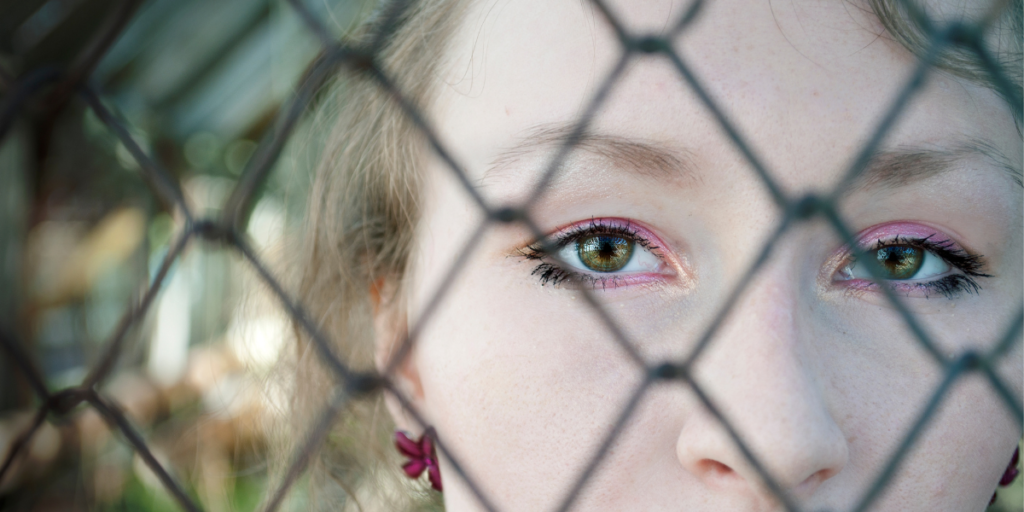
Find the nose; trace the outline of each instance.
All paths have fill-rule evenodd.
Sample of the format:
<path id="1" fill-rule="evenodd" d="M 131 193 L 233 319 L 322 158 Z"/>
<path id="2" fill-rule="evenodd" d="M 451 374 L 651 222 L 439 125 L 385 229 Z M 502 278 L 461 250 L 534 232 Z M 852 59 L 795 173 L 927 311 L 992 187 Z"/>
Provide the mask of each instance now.
<path id="1" fill-rule="evenodd" d="M 798 287 L 788 273 L 773 271 L 758 276 L 737 304 L 708 348 L 694 363 L 691 374 L 697 384 L 779 488 L 798 501 L 809 499 L 822 484 L 840 472 L 849 459 L 846 438 L 830 412 L 819 380 L 822 372 L 817 370 L 815 339 L 809 339 L 812 312 L 799 312 Z M 729 432 L 708 409 L 701 407 L 686 419 L 677 441 L 677 455 L 682 466 L 713 491 L 731 494 L 742 493 L 770 501 L 772 496 L 756 468 L 735 442 Z"/>

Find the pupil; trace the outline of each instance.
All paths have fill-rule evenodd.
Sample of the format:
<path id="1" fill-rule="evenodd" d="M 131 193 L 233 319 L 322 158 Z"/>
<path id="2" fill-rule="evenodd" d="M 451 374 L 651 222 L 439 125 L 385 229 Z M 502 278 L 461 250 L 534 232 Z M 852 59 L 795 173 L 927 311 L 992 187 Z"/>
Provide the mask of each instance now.
<path id="1" fill-rule="evenodd" d="M 922 265 L 924 252 L 919 248 L 908 246 L 892 246 L 883 248 L 877 250 L 877 259 L 888 279 L 908 279 L 915 275 Z"/>
<path id="2" fill-rule="evenodd" d="M 585 238 L 578 243 L 578 255 L 580 259 L 588 269 L 598 272 L 613 272 L 621 269 L 629 262 L 634 246 L 634 242 L 621 237 L 602 235 Z"/>

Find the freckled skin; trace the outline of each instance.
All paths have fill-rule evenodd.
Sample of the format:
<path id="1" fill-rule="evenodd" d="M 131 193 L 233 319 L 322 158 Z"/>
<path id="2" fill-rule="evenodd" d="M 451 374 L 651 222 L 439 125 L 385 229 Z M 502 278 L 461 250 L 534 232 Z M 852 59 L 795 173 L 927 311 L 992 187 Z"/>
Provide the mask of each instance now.
<path id="1" fill-rule="evenodd" d="M 691 369 L 693 378 L 778 483 L 803 510 L 849 510 L 870 487 L 943 378 L 940 368 L 877 289 L 852 290 L 837 283 L 842 242 L 821 219 L 800 223 L 779 240 Z M 531 273 L 538 263 L 516 256 L 533 238 L 521 225 L 489 228 L 423 331 L 399 378 L 416 406 L 500 510 L 552 510 L 568 493 L 645 376 L 576 288 L 544 285 Z M 777 226 L 781 213 L 759 177 L 667 60 L 646 56 L 632 62 L 594 119 L 591 130 L 667 146 L 685 156 L 694 176 L 674 182 L 633 176 L 581 157 L 563 171 L 572 176 L 541 197 L 530 214 L 544 231 L 595 218 L 625 218 L 658 235 L 670 272 L 639 284 L 592 291 L 647 364 L 686 359 Z M 913 56 L 870 31 L 878 23 L 839 2 L 711 1 L 674 45 L 789 197 L 830 190 L 875 128 L 914 66 Z M 471 79 L 443 89 L 428 113 L 442 140 L 492 205 L 514 204 L 526 196 L 551 158 L 551 147 L 523 153 L 501 176 L 484 176 L 497 157 L 541 125 L 577 120 L 620 54 L 613 31 L 585 2 L 547 0 L 479 1 L 472 6 L 449 52 L 451 74 Z M 970 159 L 961 168 L 903 187 L 852 193 L 841 200 L 840 214 L 855 233 L 893 222 L 940 233 L 984 256 L 990 278 L 979 279 L 980 291 L 948 298 L 907 291 L 902 298 L 945 357 L 991 347 L 1008 325 L 1024 295 L 1022 192 L 1004 173 L 981 159 Z M 580 511 L 781 511 L 731 437 L 688 384 L 668 381 L 649 388 L 574 505 Z M 987 503 L 1022 432 L 984 379 L 970 375 L 953 388 L 872 511 L 982 511 Z M 984 139 L 1020 169 L 1022 144 L 1007 106 L 989 89 L 934 73 L 886 139 L 886 147 L 947 147 L 960 137 Z M 444 163 L 430 157 L 422 213 L 400 313 L 410 323 L 417 320 L 483 216 Z M 629 31 L 658 33 L 687 7 L 667 0 L 611 2 Z M 446 510 L 457 512 L 482 510 L 447 458 L 441 458 Z M 997 370 L 1015 397 L 1021 395 L 1024 370 L 1019 338 Z M 415 424 L 393 407 L 399 426 L 417 432 Z"/>

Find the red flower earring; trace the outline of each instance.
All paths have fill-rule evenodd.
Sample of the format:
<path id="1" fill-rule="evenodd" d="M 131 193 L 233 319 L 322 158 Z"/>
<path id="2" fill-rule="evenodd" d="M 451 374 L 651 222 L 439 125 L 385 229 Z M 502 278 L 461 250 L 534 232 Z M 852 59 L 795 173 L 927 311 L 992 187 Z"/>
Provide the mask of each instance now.
<path id="1" fill-rule="evenodd" d="M 1019 446 L 1015 451 L 1009 464 L 999 482 L 999 486 L 1003 487 L 1011 485 L 1020 473 L 1020 471 L 1017 466 L 1019 461 L 1020 453 Z M 996 493 L 994 493 L 989 503 L 991 506 L 997 499 Z"/>
<path id="2" fill-rule="evenodd" d="M 432 487 L 438 491 L 442 491 L 441 479 L 434 440 L 436 433 L 432 427 L 426 429 L 420 439 L 413 441 L 403 431 L 395 431 L 395 445 L 399 452 L 410 460 L 403 465 L 403 469 L 408 478 L 417 479 L 426 470 Z"/>

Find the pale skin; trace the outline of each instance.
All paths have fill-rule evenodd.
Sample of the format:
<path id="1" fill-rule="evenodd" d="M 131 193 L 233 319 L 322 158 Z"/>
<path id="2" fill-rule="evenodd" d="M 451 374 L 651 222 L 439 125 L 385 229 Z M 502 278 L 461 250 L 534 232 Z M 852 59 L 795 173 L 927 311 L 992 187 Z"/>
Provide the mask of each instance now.
<path id="1" fill-rule="evenodd" d="M 646 57 L 632 63 L 597 114 L 587 143 L 576 149 L 529 214 L 546 235 L 556 236 L 572 225 L 632 226 L 657 249 L 634 248 L 650 265 L 591 279 L 543 283 L 533 270 L 552 259 L 530 260 L 522 252 L 536 239 L 523 225 L 492 225 L 476 247 L 395 377 L 400 388 L 499 510 L 554 510 L 589 463 L 645 374 L 581 296 L 588 288 L 648 365 L 685 360 L 783 218 L 768 189 L 667 59 Z M 693 378 L 793 502 L 805 510 L 848 510 L 870 486 L 943 378 L 936 359 L 916 340 L 879 288 L 849 269 L 843 242 L 821 219 L 797 224 L 785 234 L 693 366 Z M 970 349 L 985 352 L 1004 333 L 1022 303 L 1022 193 L 1014 175 L 1022 168 L 1022 143 L 1007 105 L 991 90 L 948 75 L 934 73 L 881 148 L 890 155 L 929 154 L 912 173 L 880 165 L 843 195 L 839 214 L 869 250 L 896 237 L 946 240 L 984 260 L 976 290 L 944 294 L 926 285 L 965 270 L 935 259 L 928 275 L 888 284 L 950 360 Z M 916 62 L 910 52 L 880 37 L 873 16 L 842 2 L 709 1 L 697 21 L 674 45 L 789 197 L 830 192 L 886 111 Z M 621 53 L 607 21 L 584 2 L 514 0 L 473 3 L 454 40 L 438 97 L 426 113 L 443 142 L 490 205 L 513 205 L 524 199 L 545 169 L 564 127 L 576 122 Z M 782 508 L 719 421 L 682 380 L 650 387 L 574 504 L 574 510 L 773 511 Z M 958 382 L 873 510 L 983 511 L 1022 432 L 987 382 L 975 374 Z M 388 287 L 401 292 L 377 309 L 378 359 L 382 362 L 424 309 L 484 216 L 450 170 L 429 155 L 421 218 L 407 281 Z M 659 34 L 685 10 L 686 1 L 613 2 L 629 31 Z M 479 502 L 443 456 L 444 501 L 448 511 L 480 510 Z M 1019 338 L 998 371 L 1015 397 L 1022 394 L 1021 342 Z M 399 427 L 417 434 L 423 429 L 392 401 L 389 405 Z"/>

